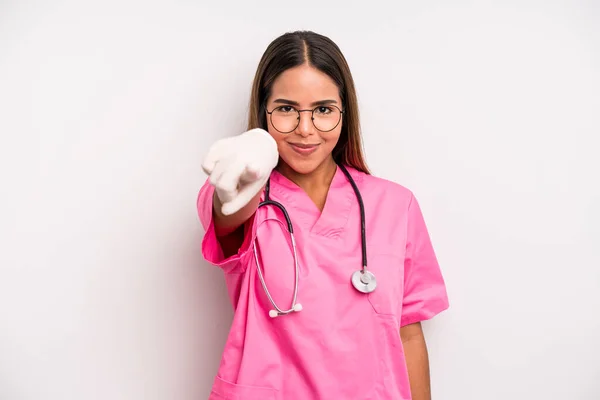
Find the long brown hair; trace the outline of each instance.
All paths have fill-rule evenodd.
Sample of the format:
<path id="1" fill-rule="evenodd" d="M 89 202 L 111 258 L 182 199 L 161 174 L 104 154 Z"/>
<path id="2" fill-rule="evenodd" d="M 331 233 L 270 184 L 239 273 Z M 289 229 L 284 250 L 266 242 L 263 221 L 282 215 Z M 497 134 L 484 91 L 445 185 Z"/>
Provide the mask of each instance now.
<path id="1" fill-rule="evenodd" d="M 329 38 L 311 31 L 296 31 L 283 34 L 270 43 L 260 61 L 254 79 L 252 88 L 249 108 L 248 129 L 259 128 L 268 129 L 265 107 L 274 81 L 284 71 L 307 63 L 311 66 L 328 75 L 338 86 L 344 112 L 341 132 L 339 140 L 332 153 L 334 160 L 338 163 L 344 163 L 368 174 L 370 174 L 363 154 L 357 97 L 353 79 L 347 62 L 338 46 Z"/>

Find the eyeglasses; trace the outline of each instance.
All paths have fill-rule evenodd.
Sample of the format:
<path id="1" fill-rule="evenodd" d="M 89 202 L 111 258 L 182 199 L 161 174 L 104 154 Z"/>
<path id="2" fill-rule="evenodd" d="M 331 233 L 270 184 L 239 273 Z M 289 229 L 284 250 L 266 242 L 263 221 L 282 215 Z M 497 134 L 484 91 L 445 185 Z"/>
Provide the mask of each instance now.
<path id="1" fill-rule="evenodd" d="M 324 105 L 318 106 L 313 109 L 304 110 L 300 110 L 288 105 L 283 105 L 277 107 L 271 111 L 265 111 L 269 114 L 271 123 L 275 129 L 281 133 L 289 133 L 295 130 L 299 126 L 301 112 L 311 112 L 311 119 L 316 129 L 322 132 L 328 132 L 336 128 L 340 123 L 343 112 L 337 106 L 331 105 Z"/>

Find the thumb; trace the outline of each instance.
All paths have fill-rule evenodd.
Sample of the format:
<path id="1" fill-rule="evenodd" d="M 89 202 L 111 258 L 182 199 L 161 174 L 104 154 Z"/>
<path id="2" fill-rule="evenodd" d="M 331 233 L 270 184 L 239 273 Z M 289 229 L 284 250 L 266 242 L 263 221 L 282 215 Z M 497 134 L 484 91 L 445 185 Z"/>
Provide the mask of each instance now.
<path id="1" fill-rule="evenodd" d="M 243 171 L 240 176 L 240 183 L 243 183 L 248 184 L 257 181 L 261 176 L 260 170 L 257 166 L 250 164 L 248 165 L 247 165 Z"/>
<path id="2" fill-rule="evenodd" d="M 221 211 L 224 215 L 229 215 L 233 214 L 237 212 L 249 203 L 259 191 L 262 187 L 262 182 L 258 180 L 257 180 L 244 186 L 232 200 L 223 204 Z"/>

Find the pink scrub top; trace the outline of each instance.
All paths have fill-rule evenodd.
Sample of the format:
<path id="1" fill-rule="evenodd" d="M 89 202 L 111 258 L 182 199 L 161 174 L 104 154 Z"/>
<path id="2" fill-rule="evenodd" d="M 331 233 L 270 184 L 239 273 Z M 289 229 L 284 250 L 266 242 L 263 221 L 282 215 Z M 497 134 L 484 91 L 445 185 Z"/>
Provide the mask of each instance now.
<path id="1" fill-rule="evenodd" d="M 300 272 L 298 299 L 303 311 L 271 318 L 268 311 L 273 308 L 261 285 L 251 243 L 256 240 L 258 256 L 269 291 L 280 308 L 289 309 L 294 288 L 294 260 L 284 215 L 274 205 L 260 207 L 254 215 L 243 244 L 236 255 L 225 258 L 215 234 L 212 218 L 213 187 L 207 181 L 200 191 L 197 204 L 200 219 L 206 231 L 201 246 L 205 260 L 223 269 L 234 313 L 233 320 L 209 400 L 309 400 L 314 399 L 411 400 L 410 387 L 399 327 L 431 318 L 449 307 L 446 288 L 419 205 L 411 192 L 398 184 L 348 168 L 360 191 L 365 206 L 368 268 L 376 277 L 378 285 L 374 293 L 359 293 L 351 284 L 351 277 L 362 265 L 359 205 L 351 185 L 338 166 L 322 213 L 304 191 L 277 171 L 272 171 L 270 197 L 285 206 L 293 224 Z"/>

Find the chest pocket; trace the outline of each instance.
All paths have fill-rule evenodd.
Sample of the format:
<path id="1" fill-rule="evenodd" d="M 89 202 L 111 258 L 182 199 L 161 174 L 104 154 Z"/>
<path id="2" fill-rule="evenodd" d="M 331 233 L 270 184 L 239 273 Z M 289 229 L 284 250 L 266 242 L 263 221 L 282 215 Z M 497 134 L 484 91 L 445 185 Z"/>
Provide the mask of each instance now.
<path id="1" fill-rule="evenodd" d="M 402 302 L 404 279 L 404 267 L 403 260 L 397 255 L 381 253 L 368 255 L 368 264 L 367 268 L 374 274 L 377 282 L 377 286 L 375 290 L 367 295 L 368 299 L 374 310 L 378 314 L 391 315 L 395 315 L 400 308 Z"/>
<path id="2" fill-rule="evenodd" d="M 227 381 L 216 375 L 212 390 L 209 397 L 209 400 L 232 400 L 236 399 L 253 400 L 275 400 L 278 392 L 274 389 L 266 387 L 252 386 L 235 384 Z"/>

